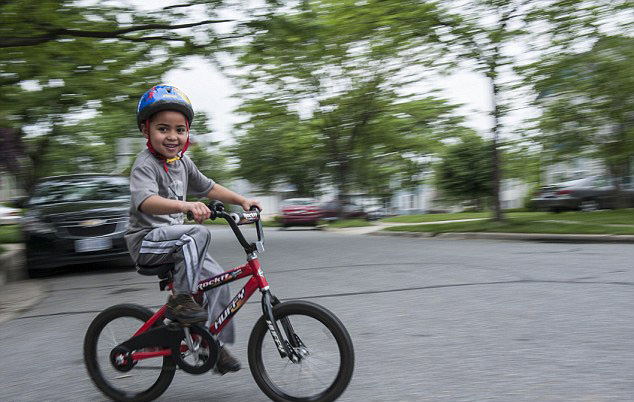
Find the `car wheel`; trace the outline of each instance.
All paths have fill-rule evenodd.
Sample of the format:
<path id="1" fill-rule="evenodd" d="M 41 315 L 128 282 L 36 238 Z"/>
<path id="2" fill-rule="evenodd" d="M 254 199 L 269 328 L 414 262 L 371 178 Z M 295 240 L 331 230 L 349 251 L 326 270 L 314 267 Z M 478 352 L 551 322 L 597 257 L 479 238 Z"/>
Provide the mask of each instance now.
<path id="1" fill-rule="evenodd" d="M 584 200 L 580 202 L 579 206 L 579 210 L 581 211 L 588 212 L 595 211 L 599 209 L 599 205 L 597 201 L 596 200 L 588 199 L 589 200 Z"/>

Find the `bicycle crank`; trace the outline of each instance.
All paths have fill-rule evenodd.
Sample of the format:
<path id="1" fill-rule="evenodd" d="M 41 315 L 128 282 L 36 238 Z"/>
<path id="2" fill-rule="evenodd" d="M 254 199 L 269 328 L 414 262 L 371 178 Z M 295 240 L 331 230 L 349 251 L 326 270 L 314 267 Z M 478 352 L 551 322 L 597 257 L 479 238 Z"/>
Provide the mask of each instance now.
<path id="1" fill-rule="evenodd" d="M 183 335 L 180 340 L 172 345 L 172 357 L 177 365 L 184 371 L 191 374 L 203 374 L 216 366 L 220 347 L 217 338 L 212 335 L 207 328 L 199 324 L 194 325 L 183 327 Z"/>

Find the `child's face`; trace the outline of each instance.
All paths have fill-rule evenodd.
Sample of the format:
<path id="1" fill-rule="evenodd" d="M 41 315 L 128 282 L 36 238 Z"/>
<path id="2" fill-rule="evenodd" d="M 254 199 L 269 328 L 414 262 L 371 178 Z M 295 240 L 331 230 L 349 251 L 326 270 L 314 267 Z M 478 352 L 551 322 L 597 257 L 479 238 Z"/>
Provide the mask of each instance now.
<path id="1" fill-rule="evenodd" d="M 176 111 L 167 110 L 156 113 L 152 118 L 151 117 L 149 131 L 144 127 L 143 132 L 145 137 L 149 139 L 151 144 L 156 152 L 168 159 L 176 157 L 183 148 L 187 141 L 188 135 L 185 116 L 181 113 Z"/>

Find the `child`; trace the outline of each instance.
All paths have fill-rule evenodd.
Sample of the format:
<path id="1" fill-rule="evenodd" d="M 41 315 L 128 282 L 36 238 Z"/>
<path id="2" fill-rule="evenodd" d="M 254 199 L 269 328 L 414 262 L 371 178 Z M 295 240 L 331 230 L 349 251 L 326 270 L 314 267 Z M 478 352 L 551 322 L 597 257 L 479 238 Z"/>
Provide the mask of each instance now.
<path id="1" fill-rule="evenodd" d="M 209 322 L 220 314 L 230 300 L 229 288 L 225 286 L 209 290 L 205 293 L 203 305 L 207 307 L 207 312 L 192 299 L 192 290 L 200 279 L 217 275 L 224 271 L 208 253 L 211 237 L 210 231 L 202 225 L 184 225 L 184 218 L 188 211 L 192 213 L 195 221 L 201 223 L 209 218 L 211 211 L 203 202 L 186 202 L 187 193 L 238 205 L 248 211 L 253 205 L 261 209 L 258 201 L 249 199 L 221 186 L 201 173 L 192 161 L 184 154 L 189 144 L 189 130 L 194 114 L 190 101 L 184 93 L 172 86 L 160 85 L 153 87 L 142 96 L 137 107 L 137 125 L 147 140 L 147 148 L 138 154 L 130 174 L 131 203 L 129 228 L 125 236 L 128 248 L 133 259 L 138 265 L 156 265 L 174 262 L 173 285 L 173 294 L 168 298 L 167 317 L 184 323 Z M 216 370 L 222 374 L 240 369 L 240 363 L 222 346 Z M 218 336 L 221 345 L 234 342 L 234 328 L 231 321 Z"/>

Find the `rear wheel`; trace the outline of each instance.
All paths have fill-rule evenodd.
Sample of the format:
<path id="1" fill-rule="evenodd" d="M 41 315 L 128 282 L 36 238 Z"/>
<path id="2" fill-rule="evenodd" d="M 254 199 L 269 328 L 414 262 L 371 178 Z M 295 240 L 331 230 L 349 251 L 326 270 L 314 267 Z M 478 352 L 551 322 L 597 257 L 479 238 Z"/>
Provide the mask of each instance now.
<path id="1" fill-rule="evenodd" d="M 86 333 L 84 343 L 84 359 L 87 370 L 93 382 L 107 396 L 117 401 L 136 402 L 153 400 L 162 394 L 169 386 L 175 374 L 175 364 L 173 359 L 169 357 L 146 359 L 135 362 L 131 361 L 126 362 L 126 366 L 115 367 L 111 360 L 111 353 L 114 347 L 130 338 L 153 314 L 151 310 L 141 306 L 130 304 L 123 304 L 110 307 L 102 312 L 93 320 Z M 124 361 L 127 357 L 121 356 Z"/>
<path id="2" fill-rule="evenodd" d="M 249 340 L 248 349 L 248 358 L 251 371 L 256 383 L 270 399 L 280 402 L 298 402 L 302 401 L 323 402 L 336 400 L 345 390 L 351 379 L 354 366 L 354 354 L 352 342 L 347 331 L 341 322 L 329 310 L 313 303 L 302 301 L 280 303 L 274 307 L 273 313 L 278 326 L 287 340 L 286 330 L 291 330 L 295 335 L 292 349 L 301 357 L 296 364 L 288 358 L 281 358 L 276 346 L 270 336 L 267 324 L 264 317 L 260 318 L 254 327 Z"/>

